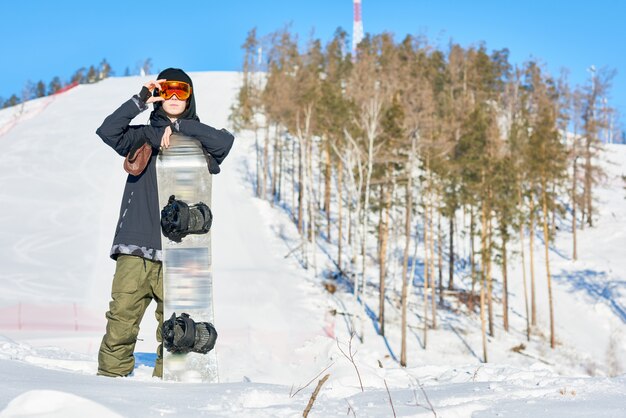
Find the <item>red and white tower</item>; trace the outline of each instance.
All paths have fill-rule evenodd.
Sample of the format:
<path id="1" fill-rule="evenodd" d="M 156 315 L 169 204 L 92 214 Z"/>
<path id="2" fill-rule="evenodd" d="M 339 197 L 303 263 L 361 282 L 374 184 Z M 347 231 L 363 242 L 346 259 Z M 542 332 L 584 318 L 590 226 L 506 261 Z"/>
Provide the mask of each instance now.
<path id="1" fill-rule="evenodd" d="M 353 22 L 352 45 L 352 55 L 354 60 L 356 57 L 357 45 L 362 41 L 364 34 L 363 30 L 362 15 L 362 11 L 361 6 L 362 0 L 353 0 L 353 9 L 354 13 Z"/>

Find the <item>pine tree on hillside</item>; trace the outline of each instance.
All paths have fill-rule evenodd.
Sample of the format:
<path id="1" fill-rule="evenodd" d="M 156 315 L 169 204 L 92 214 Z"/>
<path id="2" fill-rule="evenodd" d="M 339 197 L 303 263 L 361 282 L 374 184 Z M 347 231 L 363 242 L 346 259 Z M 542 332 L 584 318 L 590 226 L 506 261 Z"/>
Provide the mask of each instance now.
<path id="1" fill-rule="evenodd" d="M 50 95 L 54 94 L 59 91 L 62 87 L 62 83 L 59 77 L 55 76 L 49 84 L 48 87 L 48 95 Z"/>
<path id="2" fill-rule="evenodd" d="M 100 63 L 98 67 L 98 75 L 96 79 L 101 80 L 105 79 L 109 77 L 113 74 L 113 71 L 110 65 L 105 58 Z"/>
<path id="3" fill-rule="evenodd" d="M 13 94 L 4 102 L 3 107 L 5 108 L 9 107 L 14 106 L 20 103 L 20 99 L 16 96 L 18 95 Z"/>
<path id="4" fill-rule="evenodd" d="M 89 83 L 94 83 L 99 80 L 98 79 L 98 73 L 93 65 L 92 64 L 89 68 L 85 77 L 86 82 Z"/>
<path id="5" fill-rule="evenodd" d="M 583 134 L 584 138 L 583 153 L 583 170 L 584 174 L 583 189 L 583 218 L 586 218 L 587 225 L 593 227 L 593 217 L 595 213 L 593 201 L 594 189 L 597 184 L 604 175 L 600 167 L 595 162 L 602 148 L 600 137 L 601 131 L 606 128 L 605 119 L 603 112 L 606 109 L 599 105 L 602 98 L 606 96 L 607 92 L 610 88 L 615 72 L 605 68 L 598 70 L 593 69 L 590 84 L 584 88 Z"/>
<path id="6" fill-rule="evenodd" d="M 581 127 L 581 123 L 583 119 L 584 104 L 583 103 L 583 93 L 578 87 L 571 94 L 572 118 L 572 132 L 570 150 L 570 163 L 572 167 L 571 180 L 572 178 L 571 195 L 572 219 L 572 256 L 573 260 L 577 260 L 578 256 L 577 245 L 578 213 L 578 209 L 584 205 L 583 194 L 579 192 L 580 187 L 579 183 L 580 179 L 580 164 L 583 154 L 582 148 Z"/>
<path id="7" fill-rule="evenodd" d="M 332 241 L 331 222 L 331 205 L 333 171 L 335 173 L 336 183 L 335 192 L 337 204 L 337 265 L 340 272 L 344 272 L 343 254 L 344 248 L 344 213 L 343 209 L 344 189 L 344 169 L 342 161 L 344 144 L 344 130 L 350 126 L 350 120 L 354 110 L 351 102 L 344 93 L 346 81 L 352 68 L 352 63 L 343 52 L 347 47 L 347 33 L 341 29 L 337 29 L 333 38 L 326 47 L 324 58 L 324 70 L 320 90 L 321 95 L 317 111 L 319 122 L 317 126 L 323 142 L 322 146 L 325 154 L 324 181 L 324 194 L 323 205 L 326 216 L 326 233 L 328 242 Z"/>
<path id="8" fill-rule="evenodd" d="M 259 77 L 260 65 L 257 61 L 257 51 L 260 47 L 260 42 L 257 38 L 256 33 L 256 29 L 252 29 L 249 33 L 242 47 L 244 51 L 243 76 L 242 86 L 239 91 L 236 101 L 231 110 L 230 120 L 233 124 L 236 130 L 245 129 L 251 129 L 254 133 L 256 148 L 256 193 L 257 197 L 261 197 L 261 164 L 259 138 L 259 120 L 257 114 L 261 112 L 261 91 L 262 93 L 261 81 Z"/>
<path id="9" fill-rule="evenodd" d="M 36 87 L 36 91 L 35 95 L 37 98 L 46 96 L 46 87 L 43 81 L 40 80 L 37 84 Z"/>

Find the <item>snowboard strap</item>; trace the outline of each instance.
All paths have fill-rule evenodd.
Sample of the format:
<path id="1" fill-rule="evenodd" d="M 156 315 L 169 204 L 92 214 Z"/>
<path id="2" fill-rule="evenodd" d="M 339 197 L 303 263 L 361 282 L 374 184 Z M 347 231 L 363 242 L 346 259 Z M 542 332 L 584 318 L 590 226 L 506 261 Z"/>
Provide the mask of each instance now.
<path id="1" fill-rule="evenodd" d="M 161 224 L 163 234 L 172 241 L 179 242 L 188 234 L 204 234 L 210 231 L 212 223 L 212 214 L 210 208 L 202 202 L 190 206 L 181 200 L 176 200 L 175 195 L 171 195 L 168 200 L 168 204 L 161 210 Z"/>
<path id="2" fill-rule="evenodd" d="M 180 316 L 176 318 L 176 313 L 173 313 L 169 320 L 164 322 L 162 332 L 164 346 L 167 351 L 174 353 L 186 353 L 192 350 L 195 342 L 195 322 L 190 318 L 188 314 L 184 313 Z"/>
<path id="3" fill-rule="evenodd" d="M 214 348 L 217 337 L 217 333 L 214 327 L 211 323 L 205 322 L 196 323 L 196 336 L 194 346 L 192 350 L 194 352 L 202 354 L 206 354 Z"/>
<path id="4" fill-rule="evenodd" d="M 217 337 L 217 333 L 213 325 L 207 322 L 194 322 L 187 313 L 182 313 L 178 318 L 174 312 L 168 321 L 164 321 L 162 331 L 163 343 L 166 350 L 172 353 L 179 353 L 183 354 L 191 351 L 202 354 L 206 354 L 214 348 Z"/>

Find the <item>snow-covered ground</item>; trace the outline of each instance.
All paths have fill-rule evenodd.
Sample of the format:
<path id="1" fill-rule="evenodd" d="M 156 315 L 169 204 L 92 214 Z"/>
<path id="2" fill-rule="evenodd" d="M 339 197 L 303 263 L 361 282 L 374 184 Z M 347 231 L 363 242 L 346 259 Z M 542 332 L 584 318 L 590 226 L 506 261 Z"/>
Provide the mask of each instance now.
<path id="1" fill-rule="evenodd" d="M 151 369 L 142 364 L 130 378 L 112 379 L 95 376 L 98 348 L 104 329 L 114 265 L 108 255 L 125 179 L 121 159 L 94 134 L 102 119 L 138 90 L 147 77 L 110 78 L 94 85 L 82 85 L 59 95 L 0 111 L 0 265 L 0 417 L 19 416 L 97 417 L 102 416 L 301 416 L 319 379 L 330 373 L 312 408 L 311 416 L 419 416 L 464 417 L 581 416 L 626 417 L 626 271 L 626 257 L 622 257 L 626 227 L 625 183 L 626 149 L 617 145 L 607 148 L 607 181 L 598 195 L 599 224 L 579 233 L 579 261 L 571 261 L 571 235 L 564 226 L 552 253 L 558 346 L 554 351 L 540 335 L 525 342 L 521 271 L 516 261 L 510 274 L 512 320 L 509 334 L 498 328 L 489 343 L 490 363 L 483 364 L 478 320 L 446 310 L 438 312 L 439 329 L 430 331 L 427 350 L 423 350 L 419 317 L 412 315 L 407 369 L 396 363 L 400 345 L 393 296 L 387 306 L 389 321 L 386 341 L 377 335 L 369 318 L 364 324 L 364 344 L 351 341 L 356 368 L 349 359 L 349 333 L 345 315 L 331 315 L 331 311 L 352 312 L 353 297 L 341 289 L 331 296 L 311 271 L 303 270 L 293 257 L 286 257 L 297 244 L 295 229 L 284 212 L 254 198 L 248 170 L 253 153 L 253 136 L 242 133 L 213 184 L 214 231 L 215 323 L 219 336 L 217 347 L 220 383 L 210 385 L 164 382 L 151 378 Z M 228 126 L 228 115 L 240 81 L 237 73 L 193 73 L 200 119 L 218 128 Z M 539 307 L 537 334 L 549 335 L 542 249 L 538 241 L 536 267 Z M 155 349 L 153 303 L 143 322 L 137 352 L 151 352 Z M 521 343 L 528 345 L 521 355 L 510 350 Z M 376 312 L 374 295 L 365 301 Z M 137 124 L 147 121 L 147 111 L 136 119 Z"/>

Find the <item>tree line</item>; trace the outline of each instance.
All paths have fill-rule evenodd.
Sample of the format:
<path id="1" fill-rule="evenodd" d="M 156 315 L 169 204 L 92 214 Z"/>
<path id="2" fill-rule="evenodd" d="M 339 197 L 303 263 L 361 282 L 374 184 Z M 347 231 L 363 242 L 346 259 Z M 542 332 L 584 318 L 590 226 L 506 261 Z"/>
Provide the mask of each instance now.
<path id="1" fill-rule="evenodd" d="M 452 299 L 462 302 L 469 313 L 479 312 L 481 323 L 484 361 L 488 360 L 487 335 L 494 336 L 495 310 L 501 308 L 502 328 L 509 330 L 508 273 L 513 262 L 522 265 L 527 339 L 537 331 L 537 292 L 547 292 L 551 348 L 556 344 L 549 247 L 560 229 L 572 230 L 572 258 L 577 258 L 576 230 L 592 226 L 597 218 L 593 192 L 604 174 L 597 163 L 611 110 L 605 102 L 615 72 L 605 69 L 594 71 L 589 85 L 570 87 L 565 71 L 555 79 L 540 62 L 531 60 L 521 65 L 511 64 L 508 49 L 488 51 L 484 44 L 467 47 L 452 43 L 445 50 L 435 47 L 424 37 L 407 36 L 398 43 L 389 33 L 365 36 L 354 57 L 349 52 L 347 33 L 340 28 L 326 45 L 314 38 L 301 50 L 296 36 L 284 28 L 261 38 L 252 29 L 244 42 L 243 80 L 230 116 L 235 129 L 253 131 L 256 145 L 255 188 L 257 196 L 287 208 L 302 238 L 296 253 L 304 266 L 318 270 L 317 244 L 336 244 L 336 253 L 329 255 L 336 269 L 331 273 L 346 280 L 355 296 L 352 329 L 362 340 L 365 292 L 377 293 L 377 318 L 380 334 L 385 335 L 385 308 L 398 299 L 401 312 L 400 364 L 407 365 L 407 312 L 413 291 L 421 291 L 422 341 L 426 349 L 429 329 L 437 328 L 437 310 L 447 307 Z M 535 272 L 538 247 L 543 249 L 545 262 L 541 276 Z M 466 257 L 459 248 L 470 248 Z"/>
<path id="2" fill-rule="evenodd" d="M 64 81 L 58 76 L 53 77 L 47 84 L 42 79 L 36 83 L 30 81 L 26 82 L 20 94 L 13 94 L 6 100 L 0 97 L 0 108 L 7 108 L 27 101 L 33 99 L 53 95 L 68 85 L 77 84 L 89 84 L 97 82 L 116 74 L 105 58 L 97 65 L 91 65 L 88 67 L 82 67 L 76 70 L 68 80 Z M 151 58 L 147 58 L 141 62 L 137 63 L 134 74 L 150 74 L 153 66 Z M 132 75 L 130 70 L 127 66 L 123 75 L 128 76 Z"/>

